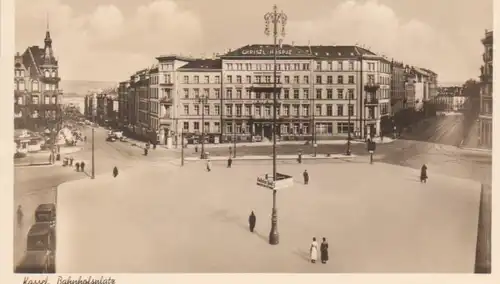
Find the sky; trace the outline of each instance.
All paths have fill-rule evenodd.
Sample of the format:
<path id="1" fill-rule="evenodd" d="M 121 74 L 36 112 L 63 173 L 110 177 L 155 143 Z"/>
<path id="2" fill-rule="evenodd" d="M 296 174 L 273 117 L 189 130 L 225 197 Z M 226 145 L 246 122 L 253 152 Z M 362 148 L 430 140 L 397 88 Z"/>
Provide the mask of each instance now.
<path id="1" fill-rule="evenodd" d="M 485 29 L 493 28 L 493 0 L 462 1 L 452 0 L 278 0 L 272 2 L 265 0 L 63 0 L 16 0 L 16 50 L 22 53 L 28 46 L 37 45 L 42 46 L 48 22 L 53 41 L 54 52 L 60 63 L 60 74 L 63 80 L 124 81 L 135 71 L 154 65 L 156 56 L 164 54 L 177 54 L 197 56 L 209 56 L 249 44 L 272 43 L 272 39 L 264 34 L 264 14 L 271 11 L 274 3 L 288 15 L 284 43 L 323 45 L 362 45 L 377 53 L 408 64 L 430 69 L 436 72 L 441 84 L 460 83 L 479 76 L 483 49 L 481 42 Z"/>

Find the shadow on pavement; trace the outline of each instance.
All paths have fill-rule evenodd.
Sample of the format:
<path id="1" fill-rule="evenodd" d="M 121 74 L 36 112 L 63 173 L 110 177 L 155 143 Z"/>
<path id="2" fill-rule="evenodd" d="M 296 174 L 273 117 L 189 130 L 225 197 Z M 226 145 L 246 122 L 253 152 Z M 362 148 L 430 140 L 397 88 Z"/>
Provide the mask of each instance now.
<path id="1" fill-rule="evenodd" d="M 308 262 L 310 261 L 309 256 L 309 255 L 305 250 L 299 249 L 297 249 L 292 252 L 292 253 L 300 258 L 305 261 Z"/>

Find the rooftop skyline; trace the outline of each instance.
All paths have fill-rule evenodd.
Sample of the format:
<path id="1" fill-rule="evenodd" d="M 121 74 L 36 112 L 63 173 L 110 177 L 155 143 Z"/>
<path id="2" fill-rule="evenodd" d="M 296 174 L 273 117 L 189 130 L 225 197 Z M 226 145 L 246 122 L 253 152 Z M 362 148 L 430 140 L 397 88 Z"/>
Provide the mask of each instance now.
<path id="1" fill-rule="evenodd" d="M 16 5 L 16 51 L 23 52 L 27 46 L 36 45 L 42 46 L 48 17 L 55 55 L 60 61 L 60 73 L 63 80 L 123 81 L 136 71 L 152 65 L 158 55 L 172 53 L 197 56 L 202 54 L 223 53 L 230 48 L 234 50 L 248 44 L 269 44 L 272 40 L 264 35 L 264 14 L 272 10 L 272 2 L 257 0 L 250 2 L 214 0 L 210 1 L 192 0 L 177 1 L 171 0 L 138 1 L 126 0 L 90 0 L 86 1 L 66 0 L 17 0 Z M 470 78 L 477 78 L 482 61 L 483 47 L 480 40 L 484 37 L 484 30 L 493 27 L 492 0 L 468 1 L 395 0 L 363 1 L 341 0 L 316 0 L 312 6 L 311 1 L 301 0 L 290 1 L 276 0 L 277 7 L 288 15 L 287 33 L 284 44 L 310 45 L 362 45 L 374 52 L 405 63 L 433 70 L 438 74 L 440 82 L 463 82 Z"/>

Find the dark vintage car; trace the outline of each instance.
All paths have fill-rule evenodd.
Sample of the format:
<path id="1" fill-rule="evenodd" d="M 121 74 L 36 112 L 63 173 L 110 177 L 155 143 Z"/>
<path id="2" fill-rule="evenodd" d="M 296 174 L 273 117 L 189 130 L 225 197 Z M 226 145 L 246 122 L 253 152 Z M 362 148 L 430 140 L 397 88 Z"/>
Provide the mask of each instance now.
<path id="1" fill-rule="evenodd" d="M 17 266 L 15 270 L 16 273 L 55 273 L 55 250 L 56 246 L 55 227 L 52 222 L 40 222 L 34 224 L 29 230 L 27 238 L 27 246 L 25 254 L 22 260 Z"/>
<path id="2" fill-rule="evenodd" d="M 51 203 L 47 203 L 49 204 L 39 204 L 35 211 L 35 222 L 55 222 L 56 218 L 56 208 L 55 204 Z"/>

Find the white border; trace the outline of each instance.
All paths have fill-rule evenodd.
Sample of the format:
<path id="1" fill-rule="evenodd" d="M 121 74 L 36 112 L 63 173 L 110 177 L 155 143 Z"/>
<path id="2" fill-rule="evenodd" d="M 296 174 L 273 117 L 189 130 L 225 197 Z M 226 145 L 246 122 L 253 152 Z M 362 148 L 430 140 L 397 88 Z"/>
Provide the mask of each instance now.
<path id="1" fill-rule="evenodd" d="M 122 274 L 106 275 L 115 278 L 117 283 L 184 283 L 188 282 L 199 283 L 249 283 L 253 284 L 265 282 L 306 283 L 371 283 L 375 282 L 386 283 L 413 283 L 417 284 L 436 283 L 500 283 L 494 280 L 500 261 L 494 256 L 498 256 L 500 247 L 495 240 L 499 240 L 497 232 L 497 218 L 500 214 L 494 209 L 492 235 L 493 243 L 492 260 L 493 275 L 452 274 L 164 274 Z M 13 115 L 12 94 L 14 42 L 14 0 L 0 0 L 0 47 L 1 51 L 0 64 L 0 91 L 2 103 L 0 103 L 0 118 L 2 134 L 0 141 L 0 156 L 1 160 L 0 177 L 0 217 L 2 228 L 0 235 L 0 283 L 22 283 L 24 277 L 14 275 L 12 262 L 13 256 L 13 236 L 12 232 L 13 224 L 13 166 L 11 149 L 13 126 L 12 119 Z M 500 155 L 496 155 L 496 150 L 493 156 L 493 172 L 499 173 Z M 500 127 L 498 131 L 494 130 L 494 149 L 500 149 Z M 494 39 L 500 39 L 500 27 L 494 17 Z M 495 98 L 493 104 L 494 114 L 500 114 L 500 99 Z M 493 208 L 498 208 L 498 195 L 495 191 L 493 195 Z M 493 192 L 500 181 L 499 178 L 493 175 Z M 496 115 L 493 117 L 494 125 L 500 125 L 500 116 Z M 57 276 L 49 277 L 49 283 L 57 284 Z M 494 82 L 498 82 L 500 72 L 494 72 Z M 495 55 L 494 60 L 495 71 L 500 59 Z M 463 15 L 464 21 L 468 21 L 467 15 Z M 495 83 L 494 90 L 500 87 Z M 494 11 L 499 11 L 495 4 Z M 102 275 L 95 275 L 97 279 Z M 382 255 L 380 261 L 384 261 Z M 477 38 L 479 45 L 480 37 Z"/>

